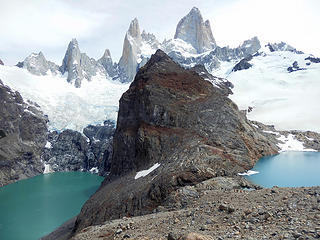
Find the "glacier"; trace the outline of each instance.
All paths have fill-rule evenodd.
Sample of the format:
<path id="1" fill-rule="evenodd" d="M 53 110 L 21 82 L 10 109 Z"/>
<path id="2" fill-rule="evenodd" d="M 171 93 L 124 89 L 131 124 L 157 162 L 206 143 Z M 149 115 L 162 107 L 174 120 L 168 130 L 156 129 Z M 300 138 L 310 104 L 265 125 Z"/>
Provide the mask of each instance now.
<path id="1" fill-rule="evenodd" d="M 129 83 L 122 83 L 108 79 L 103 75 L 98 74 L 92 78 L 92 80 L 83 82 L 81 88 L 76 88 L 68 82 L 66 76 L 59 74 L 55 75 L 50 73 L 44 76 L 39 76 L 31 74 L 25 69 L 9 66 L 0 66 L 0 78 L 4 83 L 20 93 L 24 99 L 38 104 L 40 108 L 48 117 L 49 121 L 48 125 L 50 130 L 56 130 L 61 131 L 66 129 L 70 129 L 82 132 L 83 128 L 90 124 L 101 124 L 107 119 L 116 121 L 118 109 L 118 102 L 121 96 L 129 87 Z"/>

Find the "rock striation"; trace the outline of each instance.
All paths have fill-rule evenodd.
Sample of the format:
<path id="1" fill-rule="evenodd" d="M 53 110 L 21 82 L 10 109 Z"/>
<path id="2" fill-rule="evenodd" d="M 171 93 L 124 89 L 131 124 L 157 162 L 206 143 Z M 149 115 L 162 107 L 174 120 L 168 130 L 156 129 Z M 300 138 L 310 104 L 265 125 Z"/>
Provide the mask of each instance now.
<path id="1" fill-rule="evenodd" d="M 44 167 L 40 157 L 46 142 L 47 132 L 46 124 L 47 120 L 43 115 L 36 104 L 28 103 L 24 102 L 19 92 L 15 92 L 5 85 L 0 80 L 0 186 L 2 186 L 19 180 L 34 176 L 43 172 Z"/>
<path id="2" fill-rule="evenodd" d="M 197 53 L 202 53 L 206 51 L 214 49 L 216 47 L 216 43 L 214 37 L 213 37 L 209 20 L 204 21 L 198 8 L 193 7 L 189 13 L 179 21 L 176 30 L 174 37 L 175 39 L 179 38 L 186 42 L 191 44 L 197 51 Z"/>
<path id="3" fill-rule="evenodd" d="M 28 56 L 23 62 L 20 62 L 15 66 L 26 69 L 31 73 L 37 75 L 46 75 L 50 70 L 52 74 L 56 74 L 59 72 L 59 68 L 55 63 L 48 61 L 47 61 L 42 52 L 38 52 L 40 53 L 33 53 Z"/>
<path id="4" fill-rule="evenodd" d="M 261 156 L 277 153 L 277 147 L 251 125 L 245 116 L 229 98 L 209 82 L 200 77 L 196 72 L 184 69 L 167 56 L 163 51 L 158 50 L 137 74 L 128 91 L 124 93 L 120 101 L 117 126 L 113 141 L 113 153 L 110 172 L 100 188 L 87 202 L 83 207 L 75 223 L 74 233 L 88 226 L 99 224 L 107 220 L 127 216 L 134 216 L 149 213 L 168 199 L 170 193 L 184 186 L 193 185 L 213 177 L 224 176 L 231 176 L 246 169 L 250 169 Z M 139 171 L 149 169 L 148 174 Z"/>

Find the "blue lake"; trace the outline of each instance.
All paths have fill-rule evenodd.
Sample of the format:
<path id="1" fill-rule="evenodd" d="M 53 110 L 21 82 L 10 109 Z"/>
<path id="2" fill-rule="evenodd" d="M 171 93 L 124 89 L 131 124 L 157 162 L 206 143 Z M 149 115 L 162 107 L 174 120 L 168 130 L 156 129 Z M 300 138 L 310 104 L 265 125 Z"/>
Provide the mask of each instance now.
<path id="1" fill-rule="evenodd" d="M 271 187 L 275 186 L 284 187 L 320 186 L 320 152 L 285 152 L 275 155 L 261 158 L 251 170 L 259 172 L 258 174 L 255 174 L 245 177 L 252 182 L 260 185 L 264 187 Z"/>
<path id="2" fill-rule="evenodd" d="M 77 215 L 80 211 L 83 204 L 97 189 L 100 185 L 103 179 L 102 177 L 88 173 L 76 172 L 57 172 L 38 176 L 11 184 L 0 188 L 0 239 L 7 240 L 35 240 L 49 233 L 67 220 Z"/>

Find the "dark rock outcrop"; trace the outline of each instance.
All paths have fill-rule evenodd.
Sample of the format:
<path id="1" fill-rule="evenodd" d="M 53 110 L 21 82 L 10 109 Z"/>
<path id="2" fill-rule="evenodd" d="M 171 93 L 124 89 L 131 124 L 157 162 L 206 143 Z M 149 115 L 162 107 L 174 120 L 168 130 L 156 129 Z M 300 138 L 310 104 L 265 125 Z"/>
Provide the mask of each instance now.
<path id="1" fill-rule="evenodd" d="M 50 170 L 55 171 L 90 171 L 103 176 L 109 172 L 112 153 L 112 140 L 115 129 L 114 123 L 106 120 L 103 126 L 96 126 L 90 125 L 83 129 L 85 136 L 76 131 L 70 130 L 66 130 L 60 133 L 56 131 L 49 133 L 48 140 L 50 145 L 44 149 L 42 156 L 45 163 L 50 165 Z"/>
<path id="2" fill-rule="evenodd" d="M 297 61 L 294 61 L 292 65 L 293 66 L 288 67 L 287 70 L 289 73 L 296 71 L 302 70 L 306 70 L 306 68 L 300 68 Z"/>
<path id="3" fill-rule="evenodd" d="M 0 186 L 6 185 L 15 181 L 34 176 L 43 172 L 44 168 L 40 158 L 41 152 L 46 143 L 47 131 L 46 124 L 47 120 L 35 104 L 24 102 L 20 94 L 11 90 L 0 81 Z"/>
<path id="4" fill-rule="evenodd" d="M 252 55 L 247 56 L 249 57 L 244 58 L 233 67 L 232 71 L 234 72 L 242 70 L 249 69 L 251 66 L 252 68 L 252 64 L 249 63 L 249 61 L 251 61 L 253 57 L 252 56 Z"/>
<path id="5" fill-rule="evenodd" d="M 74 231 L 79 231 L 85 227 L 91 225 L 99 224 L 109 219 L 150 213 L 167 198 L 172 191 L 187 185 L 192 185 L 213 177 L 233 175 L 246 169 L 250 169 L 261 156 L 277 153 L 277 147 L 271 143 L 250 124 L 234 103 L 210 83 L 199 76 L 196 72 L 184 69 L 174 62 L 163 51 L 159 50 L 151 58 L 145 66 L 140 69 L 128 91 L 123 94 L 120 103 L 117 126 L 113 142 L 113 155 L 111 163 L 111 171 L 101 187 L 87 202 L 83 207 L 75 225 Z M 137 171 L 148 169 L 152 166 L 156 169 L 145 176 L 138 178 Z"/>
<path id="6" fill-rule="evenodd" d="M 320 63 L 320 58 L 315 58 L 317 57 L 308 56 L 310 57 L 305 58 L 305 60 L 308 60 L 313 63 Z"/>
<path id="7" fill-rule="evenodd" d="M 3 61 L 0 59 L 0 65 L 4 65 Z"/>

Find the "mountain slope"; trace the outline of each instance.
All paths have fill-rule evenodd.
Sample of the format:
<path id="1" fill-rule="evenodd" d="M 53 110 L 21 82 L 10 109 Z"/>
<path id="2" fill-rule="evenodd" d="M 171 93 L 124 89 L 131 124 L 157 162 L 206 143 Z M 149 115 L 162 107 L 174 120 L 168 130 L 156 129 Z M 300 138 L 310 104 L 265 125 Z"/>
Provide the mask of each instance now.
<path id="1" fill-rule="evenodd" d="M 234 72 L 232 71 L 235 61 L 222 65 L 220 69 L 212 72 L 213 75 L 227 78 L 234 86 L 233 90 L 234 94 L 229 97 L 241 108 L 248 110 L 248 118 L 254 120 L 273 125 L 280 130 L 308 130 L 320 132 L 319 120 L 320 116 L 318 103 L 320 94 L 320 83 L 319 79 L 320 71 L 320 64 L 305 60 L 311 55 L 305 54 L 298 54 L 293 51 L 275 51 L 271 52 L 268 48 L 263 48 L 258 55 L 255 56 L 248 62 L 253 66 L 248 69 Z M 293 66 L 293 62 L 297 62 L 298 67 L 296 71 L 291 72 L 287 69 Z"/>
<path id="2" fill-rule="evenodd" d="M 93 77 L 91 82 L 83 81 L 81 88 L 76 88 L 72 85 L 68 83 L 66 78 L 59 75 L 53 75 L 49 74 L 44 76 L 37 76 L 30 73 L 26 70 L 15 67 L 0 66 L 0 77 L 4 83 L 8 85 L 15 90 L 19 91 L 24 98 L 33 101 L 40 105 L 42 111 L 48 115 L 49 121 L 48 125 L 51 130 L 73 129 L 82 132 L 83 128 L 90 124 L 98 124 L 103 123 L 107 118 L 116 121 L 118 106 L 118 101 L 122 93 L 127 90 L 130 84 L 122 84 L 118 82 L 107 79 L 103 76 L 98 75 Z"/>
<path id="3" fill-rule="evenodd" d="M 193 71 L 184 69 L 174 62 L 162 51 L 158 50 L 151 58 L 145 66 L 140 69 L 129 89 L 121 98 L 116 131 L 114 137 L 111 171 L 101 187 L 83 207 L 75 225 L 75 231 L 79 231 L 88 225 L 99 224 L 107 220 L 121 217 L 138 215 L 152 212 L 157 206 L 166 201 L 171 192 L 185 185 L 192 185 L 212 177 L 233 175 L 245 169 L 250 169 L 261 156 L 277 153 L 277 147 L 260 133 L 256 128 L 251 126 L 244 116 L 238 109 L 236 105 L 216 88 Z"/>

